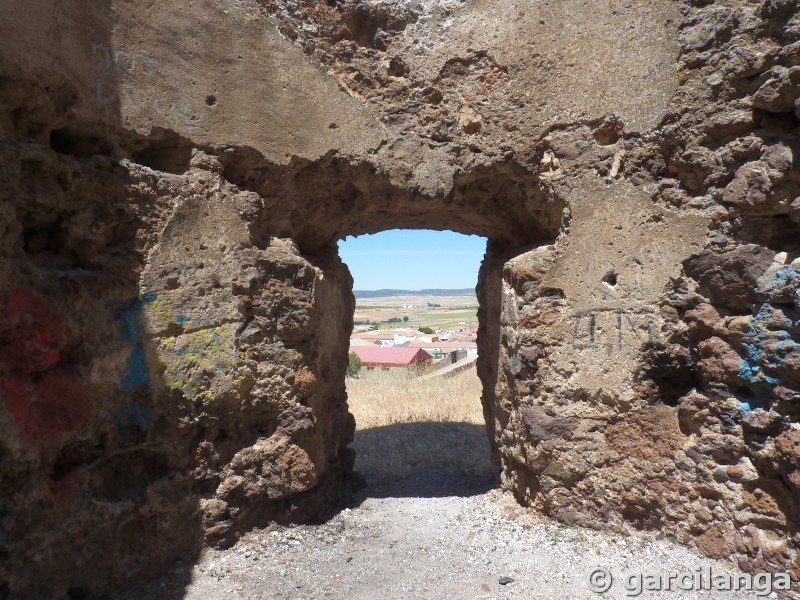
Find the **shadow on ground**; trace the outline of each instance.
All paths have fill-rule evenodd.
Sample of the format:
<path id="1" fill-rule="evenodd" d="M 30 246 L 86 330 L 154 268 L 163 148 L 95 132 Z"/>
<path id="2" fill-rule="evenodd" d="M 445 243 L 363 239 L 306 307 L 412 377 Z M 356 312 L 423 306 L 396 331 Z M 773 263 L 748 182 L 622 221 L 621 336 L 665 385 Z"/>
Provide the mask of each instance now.
<path id="1" fill-rule="evenodd" d="M 353 495 L 353 502 L 358 503 L 368 498 L 473 496 L 484 493 L 497 486 L 499 470 L 490 463 L 490 450 L 484 426 L 469 423 L 423 422 L 419 423 L 401 423 L 357 431 L 352 446 L 356 450 L 355 475 L 357 488 Z"/>
<path id="2" fill-rule="evenodd" d="M 355 469 L 340 504 L 321 517 L 320 523 L 325 522 L 345 508 L 355 508 L 368 499 L 426 497 L 430 498 L 467 497 L 483 494 L 497 486 L 499 469 L 491 465 L 488 440 L 484 426 L 467 423 L 426 422 L 422 423 L 403 423 L 363 430 L 356 432 L 353 446 L 357 452 Z M 117 600 L 182 600 L 191 581 L 194 561 L 178 562 L 162 576 L 113 597 Z"/>

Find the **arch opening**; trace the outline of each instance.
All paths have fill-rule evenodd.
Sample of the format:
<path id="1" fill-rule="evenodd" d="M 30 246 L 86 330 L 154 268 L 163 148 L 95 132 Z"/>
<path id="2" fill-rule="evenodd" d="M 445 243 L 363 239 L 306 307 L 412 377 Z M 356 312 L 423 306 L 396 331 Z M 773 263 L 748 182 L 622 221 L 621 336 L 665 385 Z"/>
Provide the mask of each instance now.
<path id="1" fill-rule="evenodd" d="M 305 401 L 320 417 L 329 436 L 328 456 L 320 462 L 331 471 L 349 473 L 356 459 L 352 441 L 354 425 L 347 410 L 345 380 L 350 335 L 354 326 L 353 278 L 341 259 L 338 244 L 349 236 L 361 236 L 396 230 L 427 230 L 482 237 L 487 241 L 475 291 L 478 303 L 477 360 L 476 370 L 481 390 L 482 423 L 488 435 L 491 464 L 500 465 L 502 458 L 499 446 L 510 417 L 507 406 L 498 410 L 498 385 L 501 395 L 509 395 L 509 374 L 501 374 L 503 340 L 501 315 L 510 299 L 507 287 L 511 285 L 515 294 L 537 296 L 543 277 L 556 257 L 555 241 L 568 225 L 570 214 L 550 180 L 513 161 L 502 161 L 455 175 L 448 193 L 433 196 L 399 184 L 394 177 L 369 164 L 353 162 L 333 154 L 314 162 L 296 161 L 278 177 L 268 169 L 249 170 L 234 177 L 238 185 L 258 192 L 260 196 L 275 199 L 264 205 L 251 227 L 251 235 L 259 247 L 267 248 L 281 239 L 290 239 L 298 254 L 320 272 L 326 292 L 317 294 L 315 312 L 327 316 L 315 331 L 314 349 L 308 354 L 311 370 L 320 375 L 319 381 L 328 391 L 327 397 Z M 226 178 L 240 166 L 235 159 L 226 165 Z M 339 443 L 331 454 L 333 442 Z"/>
<path id="2" fill-rule="evenodd" d="M 348 405 L 356 424 L 353 447 L 356 452 L 354 470 L 364 485 L 362 493 L 367 496 L 450 496 L 479 494 L 496 485 L 497 473 L 490 460 L 490 450 L 481 403 L 482 387 L 477 371 L 478 296 L 476 292 L 478 273 L 486 251 L 486 238 L 447 231 L 417 230 L 389 230 L 378 234 L 350 237 L 339 242 L 339 253 L 353 276 L 355 302 L 354 325 L 350 340 L 347 380 Z"/>

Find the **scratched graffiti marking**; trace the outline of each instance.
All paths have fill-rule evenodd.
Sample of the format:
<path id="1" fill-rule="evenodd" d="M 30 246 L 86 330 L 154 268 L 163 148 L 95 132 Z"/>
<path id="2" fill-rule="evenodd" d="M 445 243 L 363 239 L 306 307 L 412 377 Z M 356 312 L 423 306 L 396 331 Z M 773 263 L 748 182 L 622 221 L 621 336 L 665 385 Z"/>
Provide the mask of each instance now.
<path id="1" fill-rule="evenodd" d="M 642 307 L 634 309 L 624 308 L 604 307 L 580 310 L 575 313 L 572 346 L 576 349 L 605 349 L 609 355 L 616 351 L 622 350 L 632 337 L 639 343 L 655 340 L 654 310 L 649 307 Z"/>
<path id="2" fill-rule="evenodd" d="M 165 94 L 153 94 L 146 80 L 154 80 L 162 76 L 159 60 L 143 51 L 119 50 L 115 51 L 102 44 L 91 44 L 90 48 L 94 63 L 96 92 L 96 98 L 99 105 L 107 106 L 115 104 L 144 111 L 154 112 L 165 117 L 191 121 L 196 117 L 191 103 Z"/>
<path id="3" fill-rule="evenodd" d="M 95 63 L 96 79 L 96 93 L 97 101 L 102 105 L 109 105 L 119 100 L 118 82 L 122 76 L 141 75 L 149 77 L 155 77 L 159 75 L 159 61 L 153 57 L 142 51 L 113 50 L 102 44 L 91 44 L 91 52 Z"/>

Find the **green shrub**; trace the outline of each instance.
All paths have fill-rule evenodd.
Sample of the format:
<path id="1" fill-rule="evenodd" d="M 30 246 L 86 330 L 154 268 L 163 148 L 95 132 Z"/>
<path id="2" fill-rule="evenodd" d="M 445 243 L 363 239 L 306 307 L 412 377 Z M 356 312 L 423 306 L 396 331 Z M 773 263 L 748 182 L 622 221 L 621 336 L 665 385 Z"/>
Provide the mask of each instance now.
<path id="1" fill-rule="evenodd" d="M 358 377 L 360 371 L 363 365 L 363 364 L 358 354 L 354 353 L 349 353 L 348 359 L 349 358 L 347 370 L 346 375 L 353 378 Z"/>

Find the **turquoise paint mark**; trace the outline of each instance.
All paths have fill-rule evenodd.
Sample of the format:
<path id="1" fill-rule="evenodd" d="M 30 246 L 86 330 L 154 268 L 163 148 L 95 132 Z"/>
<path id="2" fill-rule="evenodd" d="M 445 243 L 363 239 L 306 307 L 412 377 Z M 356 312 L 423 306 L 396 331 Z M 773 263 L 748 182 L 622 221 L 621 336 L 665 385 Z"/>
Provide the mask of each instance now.
<path id="1" fill-rule="evenodd" d="M 759 383 L 759 377 L 761 374 L 761 369 L 757 365 L 753 365 L 745 359 L 743 359 L 740 364 L 739 373 L 739 377 L 750 383 L 755 384 Z"/>
<path id="2" fill-rule="evenodd" d="M 114 413 L 114 420 L 117 425 L 121 427 L 134 427 L 140 429 L 146 429 L 152 421 L 154 410 L 150 407 L 136 403 L 123 406 Z"/>
<path id="3" fill-rule="evenodd" d="M 763 300 L 742 340 L 744 354 L 739 367 L 739 378 L 746 384 L 758 403 L 771 401 L 773 389 L 780 384 L 779 379 L 770 372 L 780 368 L 782 363 L 789 354 L 800 350 L 800 344 L 794 339 L 792 330 L 800 325 L 800 321 L 794 320 L 795 311 L 800 303 L 800 268 L 789 266 L 778 270 L 770 282 L 758 290 Z M 779 303 L 784 307 L 780 310 L 775 307 Z"/>
<path id="4" fill-rule="evenodd" d="M 795 305 L 797 308 L 798 292 L 800 285 L 800 268 L 793 266 L 785 266 L 778 270 L 771 281 L 762 288 L 756 290 L 761 294 L 765 294 L 771 296 L 780 296 L 795 300 Z"/>
<path id="5" fill-rule="evenodd" d="M 119 314 L 117 318 L 123 325 L 123 335 L 126 341 L 133 343 L 135 343 L 139 341 L 141 337 L 139 329 L 138 312 L 138 307 L 134 307 L 126 310 Z"/>
<path id="6" fill-rule="evenodd" d="M 180 315 L 176 317 L 175 321 L 180 324 L 182 324 L 190 320 L 188 316 Z"/>
<path id="7" fill-rule="evenodd" d="M 140 402 L 148 397 L 151 380 L 141 323 L 143 308 L 157 299 L 156 293 L 150 293 L 141 298 L 137 298 L 117 307 L 116 321 L 119 325 L 119 335 L 130 347 L 130 355 L 127 361 L 125 371 L 119 382 L 119 393 L 109 399 L 113 406 L 112 415 L 113 421 L 118 428 L 118 434 L 124 439 L 129 441 L 139 439 L 149 427 L 154 417 L 154 409 Z"/>
<path id="8" fill-rule="evenodd" d="M 750 403 L 748 402 L 740 401 L 739 404 L 740 409 L 744 412 L 752 412 L 752 408 Z"/>
<path id="9" fill-rule="evenodd" d="M 140 326 L 140 316 L 143 303 L 139 300 L 135 300 L 117 316 L 117 320 L 122 326 L 122 336 L 132 347 L 131 355 L 128 360 L 127 369 L 120 382 L 120 388 L 124 391 L 131 391 L 150 385 L 150 378 L 145 349 L 143 344 Z"/>
<path id="10" fill-rule="evenodd" d="M 132 390 L 149 384 L 150 380 L 146 354 L 143 346 L 140 344 L 134 347 L 128 362 L 127 370 L 120 382 L 120 387 L 124 390 Z"/>

